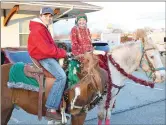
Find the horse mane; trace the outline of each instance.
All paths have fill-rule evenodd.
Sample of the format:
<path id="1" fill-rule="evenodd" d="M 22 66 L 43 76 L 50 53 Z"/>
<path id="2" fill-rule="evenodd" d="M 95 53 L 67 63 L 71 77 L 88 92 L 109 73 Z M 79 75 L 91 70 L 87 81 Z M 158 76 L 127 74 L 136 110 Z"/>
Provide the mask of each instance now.
<path id="1" fill-rule="evenodd" d="M 145 34 L 144 30 L 139 30 L 138 29 L 139 33 L 135 33 L 139 35 L 135 37 L 140 38 L 136 40 L 138 41 L 133 41 L 121 44 L 115 47 L 113 47 L 109 54 L 110 54 L 114 57 L 115 61 L 125 68 L 126 68 L 125 70 L 129 72 L 133 70 L 133 68 L 137 66 L 139 63 L 139 59 L 141 59 L 141 53 L 139 53 L 139 50 L 141 50 L 141 43 L 143 43 L 144 49 L 153 48 L 156 50 L 158 50 L 156 45 L 150 40 L 148 38 Z M 133 54 L 132 52 L 136 52 L 135 54 L 137 53 L 137 56 Z"/>
<path id="2" fill-rule="evenodd" d="M 158 50 L 158 48 L 156 44 L 151 40 L 149 39 L 145 30 L 143 29 L 137 29 L 134 34 L 134 36 L 137 41 L 132 41 L 120 44 L 120 45 L 113 48 L 112 49 L 111 51 L 117 50 L 125 47 L 130 47 L 138 43 L 142 43 L 141 42 L 145 44 L 145 45 L 148 44 L 148 47 L 150 45 L 157 50 Z"/>
<path id="3" fill-rule="evenodd" d="M 95 77 L 96 80 L 99 84 L 101 81 L 99 70 L 100 66 L 99 68 L 99 61 L 98 57 L 91 52 L 88 52 L 83 55 L 83 56 L 85 60 L 88 60 L 87 62 L 89 63 L 87 65 L 86 63 L 86 68 L 88 68 L 84 70 L 86 70 L 86 76 L 85 74 L 84 78 L 81 79 L 80 82 L 84 82 L 84 80 L 88 80 L 88 82 L 92 82 L 91 81 L 90 79 L 93 77 L 91 76 Z"/>
<path id="4" fill-rule="evenodd" d="M 148 47 L 150 45 L 157 50 L 158 50 L 158 48 L 156 44 L 151 40 L 149 39 L 147 33 L 145 29 L 137 29 L 135 32 L 135 36 L 136 40 L 141 40 L 143 44 L 144 42 L 145 45 L 148 44 Z"/>
<path id="5" fill-rule="evenodd" d="M 86 68 L 90 69 L 90 71 L 95 68 L 98 68 L 99 66 L 99 61 L 98 57 L 91 52 L 86 52 L 88 53 L 85 53 L 83 57 L 84 57 L 85 60 L 87 60 L 88 64 L 84 64 L 89 67 Z M 89 72 L 89 71 L 88 70 L 88 72 Z"/>

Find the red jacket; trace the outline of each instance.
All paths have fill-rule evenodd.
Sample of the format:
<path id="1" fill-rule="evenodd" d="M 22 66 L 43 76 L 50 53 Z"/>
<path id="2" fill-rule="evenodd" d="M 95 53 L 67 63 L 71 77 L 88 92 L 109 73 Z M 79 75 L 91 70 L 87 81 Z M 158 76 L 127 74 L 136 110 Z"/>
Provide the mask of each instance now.
<path id="1" fill-rule="evenodd" d="M 71 31 L 70 37 L 71 39 L 72 47 L 72 51 L 73 55 L 76 55 L 83 54 L 88 51 L 92 50 L 93 48 L 91 41 L 91 37 L 90 32 L 88 28 L 82 29 L 76 26 L 74 26 Z"/>
<path id="2" fill-rule="evenodd" d="M 57 59 L 66 57 L 66 51 L 64 49 L 58 48 L 58 47 L 55 43 L 51 35 L 46 26 L 42 23 L 40 19 L 36 18 L 35 21 L 30 21 L 29 27 L 30 31 L 29 37 L 28 40 L 28 51 L 31 57 L 37 59 L 35 60 L 39 60 L 49 58 L 55 58 Z"/>

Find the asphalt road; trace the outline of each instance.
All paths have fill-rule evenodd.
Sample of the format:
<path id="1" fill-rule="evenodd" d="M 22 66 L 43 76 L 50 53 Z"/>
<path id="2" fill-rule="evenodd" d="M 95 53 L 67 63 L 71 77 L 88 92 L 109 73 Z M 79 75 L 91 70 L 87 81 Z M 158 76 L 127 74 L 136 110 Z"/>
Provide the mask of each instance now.
<path id="1" fill-rule="evenodd" d="M 151 104 L 141 107 L 131 110 L 130 110 L 123 112 L 115 114 L 112 115 L 111 120 L 111 125 L 137 125 L 135 124 L 144 125 L 165 125 L 166 123 L 166 110 L 165 106 L 166 106 L 165 100 L 163 101 L 161 101 Z M 96 125 L 98 121 L 96 120 L 98 119 L 94 119 L 86 121 L 84 125 Z M 103 123 L 104 125 L 104 122 Z"/>

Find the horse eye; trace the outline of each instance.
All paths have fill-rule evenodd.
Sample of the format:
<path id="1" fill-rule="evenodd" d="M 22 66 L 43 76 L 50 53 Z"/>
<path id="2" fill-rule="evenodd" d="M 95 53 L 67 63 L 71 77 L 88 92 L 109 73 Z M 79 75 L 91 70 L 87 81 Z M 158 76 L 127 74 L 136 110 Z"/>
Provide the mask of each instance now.
<path id="1" fill-rule="evenodd" d="M 151 59 L 154 59 L 154 56 L 150 56 Z"/>

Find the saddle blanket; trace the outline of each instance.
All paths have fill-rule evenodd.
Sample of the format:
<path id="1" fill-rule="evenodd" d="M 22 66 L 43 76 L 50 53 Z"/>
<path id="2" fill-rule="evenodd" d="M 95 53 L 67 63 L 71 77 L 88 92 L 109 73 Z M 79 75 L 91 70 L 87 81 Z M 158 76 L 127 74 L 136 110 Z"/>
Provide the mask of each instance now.
<path id="1" fill-rule="evenodd" d="M 24 72 L 24 69 L 25 63 L 21 62 L 16 62 L 18 63 L 13 64 L 11 68 L 10 69 L 9 76 L 9 80 L 7 84 L 9 88 L 18 88 L 27 90 L 36 91 L 38 92 L 39 90 L 39 85 L 37 81 L 33 78 L 27 77 Z"/>

